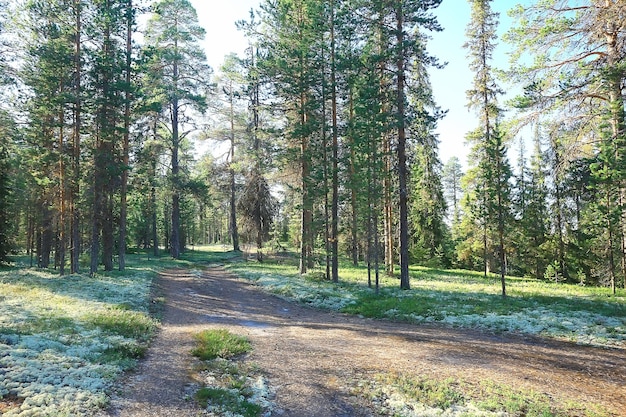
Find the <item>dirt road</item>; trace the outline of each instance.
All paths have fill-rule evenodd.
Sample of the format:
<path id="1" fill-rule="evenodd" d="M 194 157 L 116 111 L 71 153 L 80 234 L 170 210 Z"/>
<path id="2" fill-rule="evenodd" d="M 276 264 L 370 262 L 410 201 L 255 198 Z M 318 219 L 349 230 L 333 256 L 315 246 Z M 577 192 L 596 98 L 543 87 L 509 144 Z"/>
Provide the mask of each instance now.
<path id="1" fill-rule="evenodd" d="M 480 332 L 432 326 L 421 326 L 372 320 L 315 310 L 269 295 L 247 282 L 239 279 L 219 268 L 209 268 L 200 275 L 181 270 L 174 270 L 161 274 L 160 285 L 166 300 L 162 327 L 145 360 L 122 387 L 120 396 L 114 399 L 108 415 L 116 417 L 179 416 L 196 416 L 200 411 L 189 397 L 194 387 L 190 385 L 192 334 L 208 328 L 226 328 L 251 340 L 255 350 L 245 359 L 259 365 L 276 391 L 277 410 L 272 415 L 310 417 L 370 416 L 375 413 L 362 401 L 350 394 L 349 382 L 365 380 L 381 372 L 398 372 L 424 376 L 452 377 L 470 381 L 490 380 L 520 389 L 531 389 L 546 394 L 559 401 L 571 400 L 602 405 L 618 416 L 626 416 L 626 352 L 621 349 L 600 349 L 507 334 L 493 335 Z"/>

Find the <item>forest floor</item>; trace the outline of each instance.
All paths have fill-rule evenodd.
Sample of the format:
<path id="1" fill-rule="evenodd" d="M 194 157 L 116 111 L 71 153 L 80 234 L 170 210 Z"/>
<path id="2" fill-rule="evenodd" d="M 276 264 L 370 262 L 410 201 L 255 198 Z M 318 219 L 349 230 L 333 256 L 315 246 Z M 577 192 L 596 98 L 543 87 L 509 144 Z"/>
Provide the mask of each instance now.
<path id="1" fill-rule="evenodd" d="M 309 308 L 266 293 L 247 281 L 241 280 L 217 266 L 197 274 L 181 269 L 165 271 L 159 277 L 159 290 L 165 299 L 162 325 L 145 358 L 135 371 L 122 380 L 106 416 L 117 417 L 178 416 L 182 417 L 203 415 L 201 409 L 192 398 L 199 386 L 194 370 L 197 361 L 190 353 L 194 344 L 193 335 L 203 330 L 221 328 L 249 338 L 254 349 L 241 360 L 254 364 L 263 372 L 275 393 L 271 415 L 309 417 L 370 416 L 378 415 L 371 402 L 355 394 L 355 387 L 381 374 L 393 373 L 428 378 L 451 378 L 478 384 L 486 380 L 524 391 L 535 391 L 546 395 L 557 403 L 573 402 L 602 406 L 610 415 L 626 416 L 626 354 L 624 350 L 580 346 L 572 343 L 519 335 L 490 333 L 432 325 L 415 325 L 368 319 Z"/>

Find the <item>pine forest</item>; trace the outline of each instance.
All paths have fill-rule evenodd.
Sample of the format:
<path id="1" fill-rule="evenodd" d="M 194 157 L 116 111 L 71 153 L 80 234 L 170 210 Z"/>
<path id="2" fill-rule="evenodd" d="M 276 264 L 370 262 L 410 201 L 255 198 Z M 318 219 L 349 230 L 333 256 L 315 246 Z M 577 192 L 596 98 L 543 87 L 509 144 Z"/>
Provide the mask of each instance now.
<path id="1" fill-rule="evenodd" d="M 177 258 L 197 245 L 222 244 L 262 262 L 272 254 L 293 252 L 300 275 L 317 267 L 329 281 L 340 282 L 339 262 L 367 265 L 370 277 L 397 276 L 399 288 L 410 290 L 409 265 L 474 270 L 497 278 L 503 296 L 507 295 L 507 276 L 623 289 L 626 275 L 626 4 L 619 0 L 537 0 L 510 7 L 511 27 L 504 28 L 491 0 L 467 0 L 472 10 L 462 43 L 472 80 L 454 99 L 466 105 L 476 124 L 463 138 L 470 150 L 467 160 L 454 157 L 442 162 L 437 126 L 453 122 L 435 101 L 430 73 L 446 66 L 429 43 L 433 34 L 444 31 L 435 14 L 442 0 L 266 0 L 235 24 L 247 39 L 248 49 L 226 56 L 219 68 L 210 68 L 204 52 L 205 31 L 190 0 L 0 0 L 0 262 L 10 264 L 16 256 L 26 256 L 30 267 L 47 268 L 62 276 L 125 269 L 128 253 L 140 251 Z M 504 65 L 495 62 L 494 49 L 503 42 L 512 53 Z"/>
<path id="2" fill-rule="evenodd" d="M 451 417 L 626 417 L 626 0 L 0 0 L 0 416 L 9 417 L 215 416 L 220 417 L 446 416 Z"/>

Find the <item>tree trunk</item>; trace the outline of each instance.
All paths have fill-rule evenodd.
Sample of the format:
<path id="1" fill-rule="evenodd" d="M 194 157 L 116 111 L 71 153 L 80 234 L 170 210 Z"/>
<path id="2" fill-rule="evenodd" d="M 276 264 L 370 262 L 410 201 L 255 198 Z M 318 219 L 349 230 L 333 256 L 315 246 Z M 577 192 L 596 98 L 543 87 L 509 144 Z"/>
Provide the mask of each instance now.
<path id="1" fill-rule="evenodd" d="M 59 218 L 57 227 L 58 231 L 58 241 L 57 245 L 58 251 L 56 255 L 58 259 L 59 269 L 59 273 L 61 276 L 65 275 L 66 238 L 66 209 L 66 168 L 64 159 L 65 157 L 64 129 L 63 128 L 65 115 L 62 109 L 59 114 L 59 136 L 58 140 L 59 152 Z"/>
<path id="2" fill-rule="evenodd" d="M 498 223 L 499 245 L 499 251 L 501 278 L 502 297 L 506 297 L 506 287 L 505 274 L 506 270 L 505 257 L 504 234 L 503 191 L 502 188 L 502 159 L 500 153 L 501 143 L 500 134 L 497 132 L 497 145 L 498 153 L 496 154 L 497 162 L 496 166 L 497 172 L 496 171 L 498 210 Z"/>
<path id="3" fill-rule="evenodd" d="M 172 99 L 171 107 L 172 115 L 172 140 L 171 155 L 172 193 L 171 231 L 170 244 L 170 254 L 175 259 L 179 259 L 181 250 L 180 243 L 180 196 L 179 191 L 180 184 L 179 174 L 180 176 L 179 157 L 179 115 L 178 100 L 176 97 Z M 178 75 L 178 64 L 174 62 L 173 77 L 175 81 L 175 86 Z"/>
<path id="4" fill-rule="evenodd" d="M 381 133 L 381 137 L 383 154 L 383 166 L 384 172 L 383 187 L 384 209 L 383 218 L 385 270 L 388 276 L 393 276 L 395 271 L 394 231 L 393 222 L 392 181 L 391 177 L 392 167 L 391 137 L 387 126 L 384 126 Z M 385 96 L 386 92 L 389 88 L 386 81 L 385 61 L 381 60 L 379 64 L 378 72 L 379 82 L 379 91 L 381 106 L 380 112 L 384 117 L 388 112 L 388 105 Z M 381 8 L 378 25 L 379 47 L 379 52 L 382 57 L 387 47 L 384 38 L 384 32 L 383 11 Z"/>
<path id="5" fill-rule="evenodd" d="M 157 217 L 156 194 L 156 188 L 152 186 L 151 191 L 151 196 L 150 196 L 152 211 L 151 209 L 152 225 L 152 247 L 154 256 L 159 256 L 158 236 Z"/>
<path id="6" fill-rule="evenodd" d="M 81 59 L 82 11 L 81 0 L 74 0 L 75 26 L 74 76 L 75 78 L 74 105 L 72 165 L 72 178 L 70 202 L 71 220 L 71 247 L 70 251 L 71 263 L 70 269 L 72 274 L 79 273 L 80 237 L 80 215 L 78 203 L 80 192 L 80 181 L 81 177 L 80 170 L 81 124 L 82 120 L 81 109 L 81 98 L 82 90 L 81 86 L 82 68 Z"/>
<path id="7" fill-rule="evenodd" d="M 338 150 L 339 146 L 338 141 L 337 94 L 336 67 L 336 52 L 335 29 L 335 1 L 331 0 L 331 73 L 332 103 L 332 208 L 331 233 L 332 281 L 336 283 L 339 282 L 338 269 L 338 211 L 339 198 L 338 191 L 339 186 L 338 173 Z"/>
<path id="8" fill-rule="evenodd" d="M 111 185 L 107 183 L 106 187 L 106 191 L 103 197 L 105 202 L 103 207 L 104 211 L 102 222 L 102 243 L 103 263 L 105 271 L 113 271 L 114 237 L 113 205 L 113 191 Z"/>
<path id="9" fill-rule="evenodd" d="M 101 220 L 100 218 L 102 210 L 102 195 L 100 181 L 102 176 L 98 168 L 98 163 L 96 162 L 96 169 L 93 190 L 94 199 L 91 229 L 90 276 L 96 274 L 99 261 Z"/>
<path id="10" fill-rule="evenodd" d="M 52 211 L 50 210 L 50 206 L 47 200 L 44 200 L 42 204 L 42 227 L 40 235 L 40 245 L 38 253 L 39 267 L 42 268 L 48 268 L 50 265 L 50 261 L 53 243 L 53 226 Z"/>
<path id="11" fill-rule="evenodd" d="M 396 6 L 396 20 L 397 54 L 396 58 L 397 62 L 397 96 L 396 100 L 397 112 L 398 138 L 398 146 L 399 198 L 400 232 L 400 288 L 406 290 L 410 289 L 409 268 L 408 231 L 408 210 L 407 201 L 408 197 L 407 180 L 408 176 L 406 152 L 405 109 L 405 60 L 404 39 L 404 21 L 402 2 L 398 2 Z"/>
<path id="12" fill-rule="evenodd" d="M 126 47 L 125 80 L 126 81 L 124 105 L 124 130 L 122 156 L 123 163 L 121 180 L 120 201 L 119 239 L 118 258 L 118 268 L 121 272 L 125 270 L 126 262 L 127 217 L 127 203 L 128 181 L 129 161 L 130 128 L 131 104 L 131 83 L 132 61 L 132 39 L 133 9 L 132 0 L 128 0 L 126 12 L 127 13 L 126 20 L 127 28 L 126 37 Z"/>
<path id="13" fill-rule="evenodd" d="M 624 110 L 624 99 L 622 93 L 622 87 L 624 76 L 624 70 L 619 67 L 620 59 L 620 52 L 618 44 L 618 26 L 616 22 L 608 21 L 605 26 L 606 30 L 605 36 L 607 43 L 608 66 L 609 102 L 611 113 L 612 140 L 613 145 L 616 176 L 617 199 L 618 221 L 618 237 L 620 241 L 620 258 L 622 269 L 623 279 L 626 280 L 626 210 L 624 205 L 626 201 L 626 169 L 623 165 L 625 160 L 624 151 L 626 144 L 625 136 L 626 130 L 626 116 Z M 605 0 L 605 7 L 610 8 L 612 4 L 610 0 Z"/>
<path id="14" fill-rule="evenodd" d="M 234 109 L 234 94 L 232 82 L 231 81 L 230 92 L 230 116 L 229 114 L 230 122 L 230 225 L 233 248 L 234 251 L 240 251 L 239 239 L 237 222 L 236 207 L 236 186 L 234 165 L 235 151 L 235 132 Z"/>
<path id="15" fill-rule="evenodd" d="M 310 172 L 310 168 L 308 160 L 308 137 L 301 137 L 301 169 L 302 201 L 301 234 L 300 263 L 299 272 L 300 270 L 300 274 L 306 274 L 310 263 L 310 257 L 311 253 L 310 242 L 312 218 L 312 211 L 310 207 L 310 200 L 308 183 Z M 306 119 L 304 114 L 302 119 Z"/>
<path id="16" fill-rule="evenodd" d="M 102 244 L 102 259 L 105 271 L 113 271 L 113 251 L 114 245 L 113 222 L 113 207 L 114 179 L 112 172 L 116 162 L 114 158 L 115 153 L 114 144 L 116 137 L 116 117 L 113 105 L 108 99 L 113 96 L 114 85 L 112 81 L 113 75 L 107 68 L 102 73 L 102 95 L 106 101 L 102 105 L 102 123 L 99 127 L 103 135 L 101 142 L 101 147 L 98 151 L 98 160 L 101 164 L 100 173 L 104 179 L 100 191 L 102 200 L 100 221 Z M 113 61 L 113 45 L 111 40 L 110 23 L 107 22 L 104 27 L 103 56 L 107 61 Z M 107 12 L 111 7 L 110 0 L 106 0 L 105 5 Z"/>

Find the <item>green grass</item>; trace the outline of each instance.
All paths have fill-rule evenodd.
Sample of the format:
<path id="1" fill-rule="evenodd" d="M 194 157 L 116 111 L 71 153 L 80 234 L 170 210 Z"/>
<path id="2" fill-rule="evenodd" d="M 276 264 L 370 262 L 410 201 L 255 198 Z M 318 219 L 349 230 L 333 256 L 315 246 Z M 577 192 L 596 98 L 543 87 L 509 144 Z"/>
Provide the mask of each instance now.
<path id="1" fill-rule="evenodd" d="M 623 346 L 626 342 L 626 292 L 620 288 L 615 296 L 608 289 L 542 281 L 527 278 L 507 277 L 507 298 L 502 298 L 499 277 L 491 275 L 486 278 L 479 271 L 445 270 L 415 266 L 410 268 L 411 291 L 400 291 L 398 277 L 390 277 L 380 272 L 380 287 L 378 293 L 367 286 L 367 269 L 363 266 L 355 267 L 345 260 L 340 261 L 339 285 L 321 279 L 323 268 L 312 269 L 307 275 L 300 276 L 294 263 L 281 257 L 278 262 L 267 261 L 263 263 L 250 262 L 227 265 L 230 270 L 243 277 L 252 280 L 270 292 L 314 306 L 372 318 L 387 319 L 417 323 L 438 322 L 457 327 L 481 328 L 498 333 L 508 331 L 540 335 L 575 341 L 579 343 L 606 346 Z"/>
<path id="2" fill-rule="evenodd" d="M 364 382 L 359 382 L 352 393 L 371 402 L 381 415 L 404 415 L 407 409 L 414 412 L 421 409 L 423 414 L 438 415 L 436 410 L 445 411 L 455 409 L 457 413 L 469 416 L 484 412 L 498 414 L 505 413 L 509 416 L 540 417 L 566 417 L 570 416 L 589 417 L 605 417 L 610 415 L 607 411 L 596 405 L 570 402 L 559 404 L 548 395 L 530 390 L 515 389 L 492 381 L 483 381 L 477 384 L 451 378 L 441 379 L 409 376 L 400 374 L 378 374 Z"/>
<path id="3" fill-rule="evenodd" d="M 156 328 L 156 322 L 151 318 L 143 313 L 135 311 L 120 310 L 114 307 L 109 309 L 88 314 L 84 319 L 86 326 L 97 328 L 104 332 L 138 340 L 142 342 L 148 341 Z"/>
<path id="4" fill-rule="evenodd" d="M 261 414 L 262 408 L 258 405 L 242 399 L 240 393 L 237 389 L 229 389 L 221 388 L 203 387 L 195 395 L 196 400 L 204 409 L 210 405 L 215 407 L 219 407 L 220 411 L 228 412 L 245 417 L 256 417 Z"/>
<path id="5" fill-rule="evenodd" d="M 236 362 L 234 358 L 251 351 L 252 347 L 249 341 L 244 337 L 233 334 L 224 329 L 215 329 L 201 332 L 195 336 L 197 345 L 191 352 L 204 362 L 197 368 L 207 383 L 195 393 L 195 399 L 203 408 L 220 415 L 237 415 L 247 417 L 259 417 L 265 408 L 258 403 L 263 403 L 267 407 L 270 403 L 264 398 L 269 394 L 265 392 L 259 393 L 256 382 L 259 371 L 254 365 Z"/>
<path id="6" fill-rule="evenodd" d="M 218 329 L 214 330 L 206 330 L 194 336 L 196 343 L 196 347 L 192 350 L 192 354 L 202 360 L 209 360 L 219 358 L 227 359 L 239 355 L 250 352 L 252 348 L 250 342 L 244 337 L 235 335 L 224 329 Z"/>

